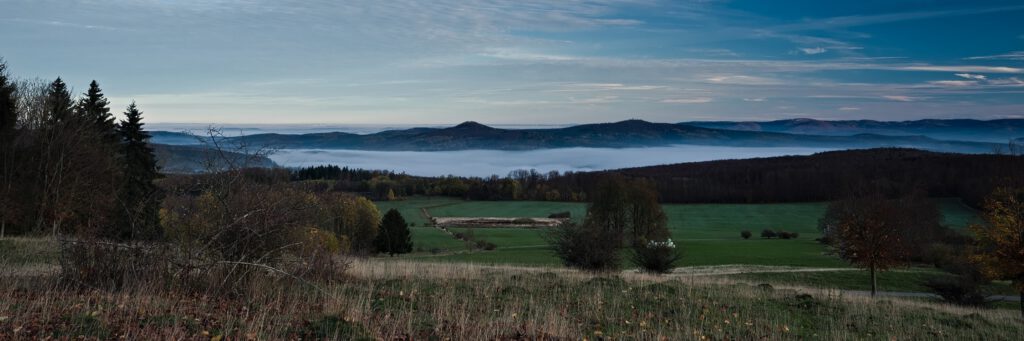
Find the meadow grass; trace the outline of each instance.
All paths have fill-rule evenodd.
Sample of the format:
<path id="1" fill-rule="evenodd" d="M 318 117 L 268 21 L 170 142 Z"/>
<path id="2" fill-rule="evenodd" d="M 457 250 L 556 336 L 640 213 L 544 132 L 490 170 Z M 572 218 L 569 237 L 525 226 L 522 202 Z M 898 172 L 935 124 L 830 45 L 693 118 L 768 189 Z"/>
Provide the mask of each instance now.
<path id="1" fill-rule="evenodd" d="M 663 205 L 673 239 L 685 254 L 680 265 L 689 266 L 738 264 L 822 267 L 846 267 L 845 263 L 830 255 L 825 254 L 825 248 L 813 240 L 821 236 L 817 229 L 818 220 L 826 209 L 827 203 L 788 203 L 784 204 L 669 204 Z M 431 216 L 490 217 L 545 217 L 554 212 L 570 211 L 577 222 L 585 215 L 586 203 L 523 201 L 466 201 L 448 198 L 430 197 L 414 197 L 399 201 L 376 202 L 382 211 L 392 208 L 398 209 L 408 221 L 416 223 L 413 233 L 414 248 L 420 251 L 422 258 L 437 261 L 460 261 L 490 264 L 511 264 L 545 266 L 558 265 L 558 261 L 545 245 L 543 229 L 513 228 L 450 228 L 454 233 L 471 231 L 475 237 L 496 244 L 498 249 L 491 251 L 473 251 L 460 241 L 446 241 L 444 232 L 419 229 L 429 223 L 423 212 L 424 208 Z M 937 199 L 947 225 L 957 229 L 964 229 L 968 224 L 978 222 L 977 212 L 966 206 L 957 199 Z M 795 240 L 762 239 L 758 237 L 763 229 L 797 232 L 801 235 Z M 749 240 L 742 240 L 739 233 L 744 230 L 752 231 L 754 237 Z M 453 254 L 437 256 L 429 250 L 447 250 Z"/>
<path id="2" fill-rule="evenodd" d="M 0 276 L 0 339 L 213 339 L 443 339 L 466 340 L 509 339 L 902 339 L 1012 340 L 1024 333 L 1024 324 L 1015 311 L 965 308 L 916 300 L 847 296 L 835 291 L 804 288 L 766 289 L 712 276 L 655 276 L 637 273 L 593 274 L 558 268 L 539 268 L 448 263 L 427 263 L 404 260 L 374 258 L 353 260 L 343 281 L 302 283 L 269 275 L 253 278 L 239 294 L 214 296 L 204 292 L 167 289 L 160 283 L 142 280 L 118 291 L 83 288 L 59 281 L 55 273 L 24 275 L 14 272 Z"/>

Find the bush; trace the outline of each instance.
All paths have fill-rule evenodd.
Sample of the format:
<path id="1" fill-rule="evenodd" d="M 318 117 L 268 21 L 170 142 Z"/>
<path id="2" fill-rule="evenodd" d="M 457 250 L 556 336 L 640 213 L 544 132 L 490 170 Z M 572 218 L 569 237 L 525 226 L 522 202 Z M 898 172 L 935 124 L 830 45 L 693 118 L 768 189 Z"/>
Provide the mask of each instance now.
<path id="1" fill-rule="evenodd" d="M 94 288 L 111 289 L 119 289 L 131 284 L 149 281 L 161 281 L 170 277 L 167 248 L 160 244 L 145 245 L 141 244 L 125 244 L 95 240 L 63 240 L 61 244 L 60 262 L 61 266 L 61 277 L 74 283 Z"/>
<path id="2" fill-rule="evenodd" d="M 740 235 L 744 239 L 749 239 L 752 235 L 751 231 L 747 230 L 743 230 Z"/>
<path id="3" fill-rule="evenodd" d="M 766 229 L 761 232 L 761 238 L 765 238 L 769 239 L 773 238 L 777 236 L 776 232 L 770 229 Z"/>
<path id="4" fill-rule="evenodd" d="M 586 224 L 577 224 L 569 222 L 549 230 L 548 238 L 554 252 L 566 266 L 594 272 L 614 271 L 620 268 L 619 249 L 623 244 L 621 236 L 613 231 L 609 231 Z"/>
<path id="5" fill-rule="evenodd" d="M 788 232 L 783 231 L 779 231 L 778 233 L 777 231 L 777 236 L 781 239 L 791 239 L 792 234 Z"/>
<path id="6" fill-rule="evenodd" d="M 947 302 L 958 305 L 980 307 L 988 305 L 988 293 L 981 287 L 981 283 L 961 276 L 955 276 L 951 278 L 945 277 L 932 278 L 925 282 L 924 286 Z"/>
<path id="7" fill-rule="evenodd" d="M 476 248 L 489 251 L 491 250 L 495 250 L 497 248 L 496 244 L 483 240 L 477 240 L 475 243 Z"/>
<path id="8" fill-rule="evenodd" d="M 799 237 L 799 233 L 795 232 L 791 232 L 793 233 L 790 233 L 790 238 L 793 239 L 797 239 Z"/>
<path id="9" fill-rule="evenodd" d="M 635 246 L 633 249 L 633 256 L 632 260 L 633 264 L 639 267 L 644 271 L 657 274 L 663 274 L 671 272 L 676 266 L 675 264 L 681 257 L 675 245 L 670 238 L 666 241 L 662 242 L 650 241 L 645 245 Z"/>

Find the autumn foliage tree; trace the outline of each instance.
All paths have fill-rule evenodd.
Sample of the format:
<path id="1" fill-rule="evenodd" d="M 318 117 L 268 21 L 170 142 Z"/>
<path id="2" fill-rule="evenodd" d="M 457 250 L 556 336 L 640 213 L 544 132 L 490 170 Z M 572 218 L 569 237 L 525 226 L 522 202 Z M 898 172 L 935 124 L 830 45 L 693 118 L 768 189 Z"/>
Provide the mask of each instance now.
<path id="1" fill-rule="evenodd" d="M 928 244 L 927 238 L 932 235 L 930 229 L 936 228 L 938 223 L 938 211 L 930 201 L 919 194 L 888 197 L 878 192 L 854 197 L 830 203 L 825 216 L 830 218 L 823 223 L 824 233 L 838 255 L 855 266 L 866 269 L 870 272 L 872 296 L 877 292 L 877 272 L 906 265 L 920 248 L 919 244 Z"/>
<path id="2" fill-rule="evenodd" d="M 996 190 L 986 202 L 984 214 L 986 225 L 975 225 L 970 228 L 975 235 L 976 242 L 971 260 L 980 266 L 982 272 L 986 277 L 996 280 L 1010 280 L 1021 295 L 1021 313 L 1024 318 L 1024 189 L 1014 189 L 1002 188 Z"/>

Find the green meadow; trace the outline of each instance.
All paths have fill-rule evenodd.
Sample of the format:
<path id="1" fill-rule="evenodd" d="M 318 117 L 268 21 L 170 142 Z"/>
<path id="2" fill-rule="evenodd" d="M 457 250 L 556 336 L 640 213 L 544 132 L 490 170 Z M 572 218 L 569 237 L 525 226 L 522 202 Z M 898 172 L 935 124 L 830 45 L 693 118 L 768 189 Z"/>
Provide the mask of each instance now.
<path id="1" fill-rule="evenodd" d="M 811 267 L 845 267 L 846 263 L 825 253 L 825 248 L 814 240 L 820 237 L 816 224 L 826 208 L 827 203 L 787 203 L 783 204 L 665 204 L 664 208 L 674 240 L 683 250 L 682 266 L 733 265 L 773 265 Z M 377 203 L 382 212 L 392 208 L 398 209 L 412 226 L 415 253 L 409 257 L 443 261 L 542 266 L 558 266 L 558 261 L 547 249 L 544 229 L 516 228 L 450 228 L 451 233 L 460 232 L 496 244 L 498 249 L 491 251 L 473 251 L 467 245 L 441 230 L 430 226 L 426 214 L 438 217 L 545 217 L 552 213 L 570 211 L 574 220 L 582 219 L 586 210 L 585 203 L 519 201 L 466 201 L 448 198 L 415 197 L 404 200 Z M 938 199 L 946 225 L 961 229 L 979 220 L 976 212 L 955 199 Z M 758 238 L 763 229 L 781 230 L 799 233 L 799 238 L 788 240 Z M 742 239 L 739 233 L 748 229 L 754 236 L 748 240 Z"/>

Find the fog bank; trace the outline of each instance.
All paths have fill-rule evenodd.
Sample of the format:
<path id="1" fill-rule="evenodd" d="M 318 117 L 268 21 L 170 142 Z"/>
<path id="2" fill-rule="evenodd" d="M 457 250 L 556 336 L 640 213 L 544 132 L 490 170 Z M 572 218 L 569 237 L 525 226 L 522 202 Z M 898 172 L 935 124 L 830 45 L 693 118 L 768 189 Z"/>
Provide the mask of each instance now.
<path id="1" fill-rule="evenodd" d="M 589 171 L 688 162 L 793 155 L 806 155 L 828 150 L 819 148 L 781 147 L 763 148 L 702 146 L 680 145 L 680 146 L 614 149 L 610 148 L 569 148 L 522 151 L 471 150 L 437 152 L 283 149 L 269 157 L 281 166 L 294 167 L 329 164 L 352 168 L 375 169 L 384 169 L 416 175 L 429 176 L 455 175 L 460 176 L 483 176 L 498 175 L 503 176 L 516 169 L 535 169 L 542 172 L 555 171 Z"/>

